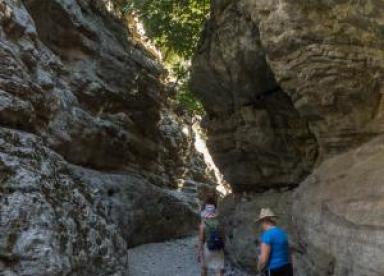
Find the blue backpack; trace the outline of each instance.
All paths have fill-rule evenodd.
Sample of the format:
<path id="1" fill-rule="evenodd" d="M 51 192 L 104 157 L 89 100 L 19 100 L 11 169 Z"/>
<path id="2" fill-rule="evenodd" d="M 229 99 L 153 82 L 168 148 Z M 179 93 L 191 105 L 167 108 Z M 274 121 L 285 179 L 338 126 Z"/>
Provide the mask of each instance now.
<path id="1" fill-rule="evenodd" d="M 219 224 L 218 219 L 214 218 L 212 219 L 207 219 L 204 221 L 205 227 L 205 231 L 207 247 L 210 251 L 218 251 L 224 249 L 224 242 L 219 228 Z"/>

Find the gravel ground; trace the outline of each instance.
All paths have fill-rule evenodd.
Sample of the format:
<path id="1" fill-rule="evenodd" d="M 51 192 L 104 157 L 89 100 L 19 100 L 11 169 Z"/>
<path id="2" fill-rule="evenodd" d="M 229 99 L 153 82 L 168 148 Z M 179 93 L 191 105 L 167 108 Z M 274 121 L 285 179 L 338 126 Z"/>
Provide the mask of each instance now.
<path id="1" fill-rule="evenodd" d="M 200 267 L 196 258 L 196 251 L 197 237 L 191 237 L 183 239 L 160 243 L 147 244 L 129 250 L 129 264 L 130 276 L 200 276 Z M 225 276 L 250 276 L 247 274 L 228 268 Z M 214 273 L 209 274 L 214 276 Z"/>

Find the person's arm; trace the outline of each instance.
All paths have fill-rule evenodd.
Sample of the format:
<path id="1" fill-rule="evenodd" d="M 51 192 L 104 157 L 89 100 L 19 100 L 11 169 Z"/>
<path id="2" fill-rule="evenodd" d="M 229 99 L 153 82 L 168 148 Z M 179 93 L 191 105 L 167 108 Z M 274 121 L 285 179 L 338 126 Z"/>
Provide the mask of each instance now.
<path id="1" fill-rule="evenodd" d="M 261 244 L 260 250 L 260 254 L 258 262 L 258 267 L 259 271 L 263 270 L 266 266 L 269 260 L 271 249 L 270 245 L 267 244 L 263 242 Z"/>
<path id="2" fill-rule="evenodd" d="M 199 227 L 199 233 L 198 250 L 198 261 L 200 262 L 202 258 L 203 254 L 204 244 L 205 240 L 204 233 L 204 225 L 202 222 Z"/>

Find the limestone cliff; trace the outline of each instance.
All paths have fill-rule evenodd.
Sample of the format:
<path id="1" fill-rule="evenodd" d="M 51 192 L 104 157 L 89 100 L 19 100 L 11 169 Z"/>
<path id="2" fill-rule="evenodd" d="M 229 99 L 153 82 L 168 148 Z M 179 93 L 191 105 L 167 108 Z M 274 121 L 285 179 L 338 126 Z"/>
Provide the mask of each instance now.
<path id="1" fill-rule="evenodd" d="M 302 245 L 297 264 L 300 275 L 380 275 L 384 252 L 379 241 L 379 224 L 384 221 L 379 216 L 383 195 L 377 185 L 364 176 L 379 163 L 370 163 L 369 159 L 355 160 L 356 164 L 343 169 L 347 181 L 337 179 L 338 173 L 330 166 L 320 164 L 332 159 L 333 166 L 358 154 L 354 149 L 383 133 L 384 50 L 383 21 L 384 4 L 381 0 L 359 1 L 318 1 L 260 0 L 220 1 L 213 1 L 211 18 L 207 23 L 198 52 L 194 59 L 192 83 L 193 90 L 200 96 L 208 112 L 205 125 L 208 130 L 208 143 L 217 164 L 237 194 L 234 202 L 224 203 L 225 219 L 230 228 L 227 237 L 231 246 L 230 259 L 253 270 L 255 261 L 247 252 L 247 244 L 255 240 L 251 218 L 256 217 L 261 205 L 272 205 L 283 218 L 283 224 L 298 235 L 296 242 Z M 292 191 L 319 166 L 314 174 L 316 181 L 307 180 L 292 194 L 295 208 L 291 209 Z M 381 152 L 368 149 L 375 148 L 368 145 L 362 150 L 377 161 Z M 349 156 L 336 157 L 350 150 Z M 269 203 L 259 199 L 264 197 L 270 198 Z M 274 202 L 284 202 L 284 207 Z M 292 229 L 291 215 L 295 222 Z M 354 171 L 350 177 L 348 168 Z M 275 191 L 263 194 L 271 188 Z M 369 265 L 366 259 L 373 260 Z"/>
<path id="2" fill-rule="evenodd" d="M 7 275 L 127 275 L 127 246 L 186 235 L 194 229 L 197 217 L 192 205 L 175 190 L 181 179 L 212 184 L 201 155 L 194 151 L 191 125 L 186 119 L 177 118 L 167 104 L 166 86 L 162 81 L 164 69 L 142 45 L 133 39 L 124 24 L 106 11 L 102 1 L 88 0 L 0 0 L 0 215 L 0 270 Z"/>

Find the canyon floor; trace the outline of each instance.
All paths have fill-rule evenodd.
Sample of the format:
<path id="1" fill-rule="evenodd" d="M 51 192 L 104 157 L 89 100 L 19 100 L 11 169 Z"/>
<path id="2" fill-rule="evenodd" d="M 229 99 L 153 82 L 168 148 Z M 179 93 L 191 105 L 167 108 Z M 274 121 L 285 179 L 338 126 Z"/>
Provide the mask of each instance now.
<path id="1" fill-rule="evenodd" d="M 199 265 L 196 258 L 196 251 L 197 237 L 189 237 L 187 238 L 160 243 L 155 243 L 143 245 L 129 250 L 129 260 L 130 276 L 136 276 L 199 276 L 200 272 Z M 246 273 L 227 267 L 225 275 L 228 276 L 249 276 Z M 210 275 L 215 275 L 212 271 Z"/>

